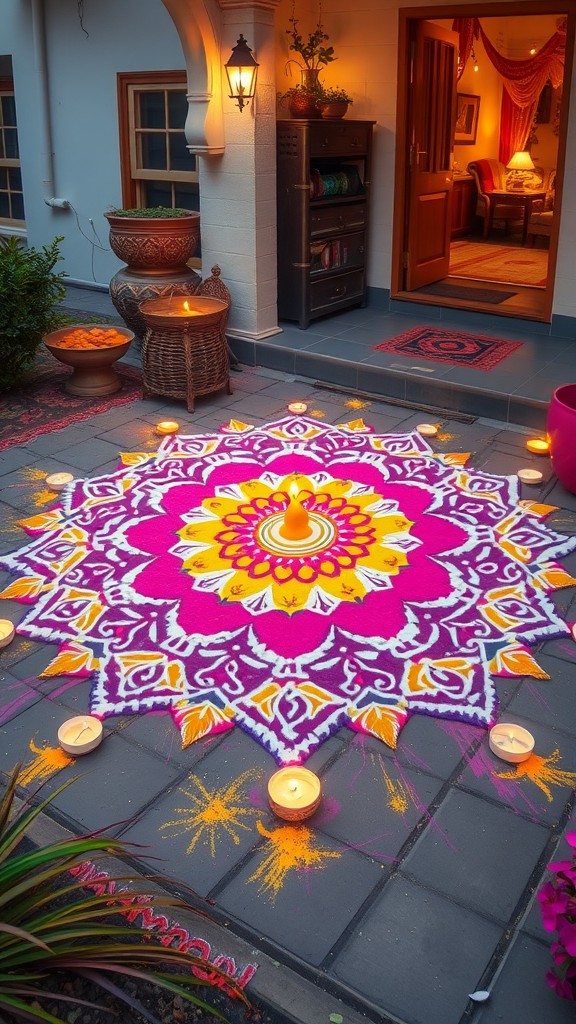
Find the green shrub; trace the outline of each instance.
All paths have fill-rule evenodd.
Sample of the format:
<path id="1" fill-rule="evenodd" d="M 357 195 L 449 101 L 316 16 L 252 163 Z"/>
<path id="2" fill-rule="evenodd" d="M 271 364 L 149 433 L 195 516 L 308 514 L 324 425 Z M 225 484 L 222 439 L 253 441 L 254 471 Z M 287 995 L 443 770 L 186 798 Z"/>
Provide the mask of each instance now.
<path id="1" fill-rule="evenodd" d="M 147 218 L 179 218 L 189 216 L 192 211 L 182 208 L 174 208 L 159 206 L 160 207 L 140 208 L 115 208 L 107 211 L 110 215 L 118 217 Z"/>
<path id="2" fill-rule="evenodd" d="M 8 238 L 0 246 L 0 391 L 4 391 L 18 384 L 32 364 L 43 336 L 60 325 L 60 316 L 55 306 L 65 297 L 64 274 L 55 272 L 54 268 L 61 258 L 59 247 L 62 237 L 56 237 L 52 243 L 39 249 L 24 247 L 17 238 Z"/>
<path id="3" fill-rule="evenodd" d="M 191 968 L 206 968 L 206 962 L 192 952 L 164 945 L 144 928 L 128 923 L 122 915 L 126 908 L 126 890 L 100 893 L 89 892 L 70 872 L 95 854 L 106 856 L 129 855 L 131 845 L 107 836 L 102 832 L 62 839 L 43 847 L 33 847 L 27 836 L 35 819 L 73 779 L 63 784 L 53 795 L 35 806 L 26 801 L 17 812 L 13 811 L 20 766 L 15 766 L 0 804 L 0 1021 L 31 1021 L 64 1024 L 78 1015 L 59 1017 L 41 1005 L 60 1001 L 105 1009 L 101 1004 L 85 1003 L 83 997 L 53 991 L 51 979 L 59 972 L 97 985 L 104 993 L 109 992 L 155 1024 L 160 1022 L 130 995 L 114 984 L 114 977 L 155 984 L 221 1020 L 227 1019 L 215 1008 L 193 993 L 193 988 L 207 985 L 193 976 Z M 178 898 L 165 895 L 144 897 L 139 894 L 139 910 L 170 906 L 191 909 Z M 218 968 L 210 964 L 210 974 L 226 982 L 228 993 L 237 996 L 247 1008 L 250 1002 L 236 983 Z M 125 882 L 126 876 L 111 876 L 110 881 Z"/>

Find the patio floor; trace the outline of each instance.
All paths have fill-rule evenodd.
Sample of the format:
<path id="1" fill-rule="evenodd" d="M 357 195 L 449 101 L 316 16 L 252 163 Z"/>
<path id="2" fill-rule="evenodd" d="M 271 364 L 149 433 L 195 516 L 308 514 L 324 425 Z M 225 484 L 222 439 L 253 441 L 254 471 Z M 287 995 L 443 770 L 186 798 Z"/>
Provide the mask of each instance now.
<path id="1" fill-rule="evenodd" d="M 214 923 L 187 924 L 217 952 L 234 958 L 238 973 L 249 964 L 259 965 L 246 990 L 274 1024 L 358 1024 L 367 1020 L 383 1024 L 574 1024 L 573 1007 L 546 987 L 551 936 L 543 931 L 534 897 L 558 851 L 566 854 L 565 831 L 575 828 L 576 728 L 575 643 L 566 638 L 540 644 L 534 654 L 551 679 L 500 679 L 496 682 L 503 720 L 522 723 L 533 733 L 549 774 L 501 779 L 507 766 L 490 755 L 486 730 L 422 716 L 411 717 L 396 749 L 343 728 L 306 762 L 322 779 L 324 806 L 310 822 L 317 869 L 280 868 L 267 860 L 267 839 L 281 826 L 267 808 L 266 781 L 277 767 L 270 754 L 239 728 L 182 750 L 171 719 L 163 714 L 106 719 L 104 745 L 75 764 L 47 775 L 43 796 L 73 774 L 81 777 L 54 800 L 45 826 L 82 832 L 112 824 L 113 834 L 146 845 L 145 856 L 130 861 L 134 877 L 147 872 L 146 856 L 160 857 L 151 870 L 162 870 L 176 892 L 190 886 L 209 901 Z M 500 320 L 489 333 L 524 340 L 521 362 L 492 373 L 467 372 L 434 363 L 434 376 L 392 366 L 369 346 L 424 322 L 421 316 L 365 310 L 352 311 L 301 332 L 293 324 L 264 344 L 269 365 L 243 366 L 231 376 L 234 392 L 198 399 L 195 413 L 187 413 L 183 404 L 156 398 L 141 400 L 0 452 L 0 551 L 6 552 L 27 543 L 16 521 L 53 504 L 42 496 L 42 474 L 61 470 L 88 478 L 113 471 L 120 452 L 152 450 L 160 443 L 153 425 L 162 418 L 178 418 L 182 434 L 213 431 L 232 418 L 260 424 L 286 415 L 287 402 L 302 399 L 328 424 L 360 416 L 377 431 L 412 431 L 428 406 L 447 410 L 432 417 L 450 433 L 450 451 L 472 451 L 471 466 L 498 474 L 514 474 L 521 464 L 545 470 L 542 487 L 524 487 L 524 495 L 559 507 L 546 521 L 561 533 L 576 533 L 576 499 L 555 480 L 548 461 L 525 451 L 529 427 L 543 428 L 550 391 L 575 376 L 574 342 Z M 0 767 L 6 775 L 18 761 L 30 764 L 34 749 L 50 746 L 63 719 L 88 710 L 89 680 L 38 679 L 57 651 L 49 644 L 17 638 L 0 656 L 0 680 L 8 702 L 0 714 Z M 231 816 L 210 830 L 166 830 L 186 807 L 198 809 L 202 788 L 227 800 Z M 113 312 L 106 294 L 70 288 L 65 306 L 98 313 Z M 554 602 L 568 623 L 576 619 L 576 593 L 568 587 L 555 593 Z M 3 600 L 0 615 L 19 621 L 26 607 Z M 352 413 L 347 403 L 358 388 L 367 406 Z M 251 361 L 252 344 L 231 341 L 236 353 Z M 491 992 L 484 1004 L 468 999 L 477 989 Z M 562 562 L 576 574 L 576 552 Z M 139 363 L 135 345 L 128 361 Z M 251 813 L 238 818 L 239 805 Z"/>

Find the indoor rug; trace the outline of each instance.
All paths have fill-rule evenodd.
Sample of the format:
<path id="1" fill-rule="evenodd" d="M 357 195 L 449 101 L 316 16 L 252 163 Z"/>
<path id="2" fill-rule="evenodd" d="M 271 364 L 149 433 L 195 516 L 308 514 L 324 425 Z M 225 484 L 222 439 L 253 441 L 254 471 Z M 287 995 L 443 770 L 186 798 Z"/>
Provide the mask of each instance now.
<path id="1" fill-rule="evenodd" d="M 468 301 L 474 301 L 497 305 L 516 295 L 516 292 L 474 287 L 472 290 L 469 285 L 459 282 L 438 281 L 415 290 L 417 294 L 426 294 L 441 297 L 462 299 Z"/>
<path id="2" fill-rule="evenodd" d="M 123 405 L 142 397 L 141 372 L 134 368 L 118 362 L 115 367 L 123 382 L 122 388 L 117 393 L 97 398 L 85 398 L 68 394 L 64 389 L 64 383 L 73 370 L 65 366 L 46 351 L 40 350 L 36 362 L 26 380 L 20 387 L 0 395 L 0 451 L 16 444 L 26 444 L 43 434 L 58 430 L 117 406 Z"/>
<path id="3" fill-rule="evenodd" d="M 0 560 L 14 577 L 0 596 L 24 603 L 28 608 L 16 631 L 23 636 L 60 646 L 42 676 L 93 676 L 90 710 L 98 718 L 151 711 L 168 711 L 181 734 L 183 745 L 238 725 L 268 748 L 279 763 L 301 763 L 340 726 L 368 733 L 394 747 L 400 729 L 412 714 L 434 715 L 487 727 L 495 721 L 497 702 L 492 676 L 547 677 L 528 649 L 546 638 L 571 635 L 548 595 L 576 582 L 556 561 L 576 548 L 576 539 L 557 534 L 543 522 L 553 507 L 519 499 L 519 480 L 466 468 L 466 453 L 436 453 L 417 432 L 375 434 L 360 420 L 334 426 L 291 415 L 261 427 L 232 420 L 216 434 L 168 437 L 156 452 L 126 453 L 116 473 L 70 483 L 55 507 L 22 522 L 33 541 Z"/>
<path id="4" fill-rule="evenodd" d="M 517 247 L 491 244 L 484 242 L 474 242 L 458 241 L 451 244 L 450 251 L 450 276 L 462 277 L 470 279 L 541 288 L 545 287 L 547 278 L 548 250 L 525 247 Z"/>
<path id="5" fill-rule="evenodd" d="M 414 359 L 420 359 L 483 370 L 491 370 L 521 346 L 522 342 L 489 337 L 441 328 L 424 326 L 412 329 L 372 347 L 376 350 L 392 352 Z"/>

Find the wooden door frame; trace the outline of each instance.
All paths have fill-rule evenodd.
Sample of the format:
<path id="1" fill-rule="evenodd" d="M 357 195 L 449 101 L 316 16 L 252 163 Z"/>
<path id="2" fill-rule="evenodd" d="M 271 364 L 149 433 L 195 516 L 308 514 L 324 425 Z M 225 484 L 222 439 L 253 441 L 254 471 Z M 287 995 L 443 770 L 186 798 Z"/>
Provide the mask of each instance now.
<path id="1" fill-rule="evenodd" d="M 569 101 L 571 87 L 576 26 L 576 7 L 571 0 L 532 0 L 528 14 L 526 4 L 515 0 L 496 4 L 482 1 L 476 4 L 442 5 L 399 9 L 397 117 L 394 193 L 394 213 L 391 262 L 391 298 L 409 298 L 416 302 L 414 294 L 403 290 L 403 254 L 405 250 L 409 196 L 409 174 L 407 129 L 410 62 L 411 28 L 414 21 L 436 19 L 452 19 L 458 17 L 531 17 L 537 15 L 555 15 L 567 18 L 565 64 L 559 127 L 557 169 L 553 225 L 550 240 L 547 283 L 544 292 L 544 314 L 541 319 L 551 321 L 560 222 L 568 125 Z M 504 311 L 492 306 L 490 310 L 493 315 L 507 315 Z M 445 298 L 441 303 L 446 306 L 453 305 Z"/>

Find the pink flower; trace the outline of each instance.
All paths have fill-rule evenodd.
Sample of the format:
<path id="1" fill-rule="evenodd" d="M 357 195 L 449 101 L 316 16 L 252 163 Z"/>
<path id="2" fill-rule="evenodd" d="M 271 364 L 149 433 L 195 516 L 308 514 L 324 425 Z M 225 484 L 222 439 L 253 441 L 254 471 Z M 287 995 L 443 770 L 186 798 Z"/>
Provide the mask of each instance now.
<path id="1" fill-rule="evenodd" d="M 558 978 L 553 971 L 548 971 L 546 975 L 546 981 L 550 988 L 554 990 L 558 996 L 572 1001 L 576 1001 L 576 992 L 572 984 L 567 980 Z"/>
<path id="2" fill-rule="evenodd" d="M 557 917 L 566 911 L 568 904 L 568 899 L 567 895 L 557 890 L 551 882 L 546 882 L 538 892 L 537 897 L 540 907 L 542 918 L 543 927 L 548 931 L 552 932 L 557 930 Z"/>
<path id="3" fill-rule="evenodd" d="M 572 957 L 576 957 L 576 925 L 568 921 L 565 917 L 561 917 L 558 922 L 558 929 L 559 940 L 565 948 L 568 954 Z"/>

